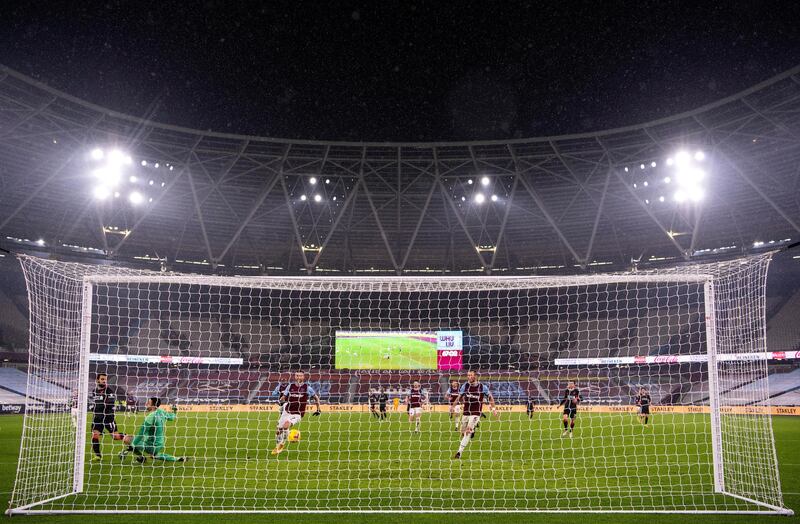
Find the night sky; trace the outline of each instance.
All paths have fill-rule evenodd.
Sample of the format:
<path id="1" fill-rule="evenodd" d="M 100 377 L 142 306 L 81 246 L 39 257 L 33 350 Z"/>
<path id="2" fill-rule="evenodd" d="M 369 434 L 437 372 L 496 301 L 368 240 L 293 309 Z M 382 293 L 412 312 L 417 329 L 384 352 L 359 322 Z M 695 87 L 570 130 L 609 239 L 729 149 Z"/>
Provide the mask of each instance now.
<path id="1" fill-rule="evenodd" d="M 195 0 L 176 2 L 0 2 L 0 62 L 70 94 L 113 109 L 167 123 L 218 131 L 292 138 L 359 140 L 493 139 L 590 131 L 637 123 L 691 109 L 748 87 L 800 63 L 800 2 L 673 2 L 448 2 L 244 2 Z"/>

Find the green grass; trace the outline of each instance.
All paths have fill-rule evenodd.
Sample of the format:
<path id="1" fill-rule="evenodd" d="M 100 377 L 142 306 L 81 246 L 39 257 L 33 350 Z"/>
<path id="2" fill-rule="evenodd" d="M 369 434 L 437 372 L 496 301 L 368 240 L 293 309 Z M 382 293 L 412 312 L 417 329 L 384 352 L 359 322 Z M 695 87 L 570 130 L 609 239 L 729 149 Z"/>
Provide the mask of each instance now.
<path id="1" fill-rule="evenodd" d="M 337 338 L 335 360 L 337 369 L 424 369 L 433 370 L 437 369 L 437 351 L 435 342 L 428 342 L 408 336 L 393 336 L 390 337 Z"/>
<path id="2" fill-rule="evenodd" d="M 255 413 L 183 413 L 168 429 L 167 451 L 196 457 L 189 465 L 151 463 L 142 466 L 119 462 L 115 454 L 122 447 L 105 436 L 103 462 L 87 464 L 86 495 L 65 499 L 60 505 L 91 504 L 114 510 L 134 503 L 128 494 L 148 493 L 152 502 L 162 507 L 282 507 L 294 504 L 320 508 L 380 507 L 384 505 L 458 507 L 464 498 L 497 508 L 558 507 L 560 496 L 570 496 L 573 504 L 607 506 L 618 508 L 652 505 L 668 509 L 684 504 L 721 503 L 726 501 L 711 492 L 707 417 L 700 415 L 658 415 L 654 428 L 645 430 L 628 414 L 582 414 L 574 439 L 562 439 L 556 414 L 538 414 L 532 421 L 519 414 L 503 413 L 500 420 L 486 420 L 460 462 L 451 460 L 459 439 L 444 414 L 426 414 L 422 435 L 412 435 L 402 414 L 391 414 L 391 421 L 378 423 L 365 413 L 326 413 L 321 417 L 308 417 L 301 422 L 302 440 L 277 458 L 268 453 L 274 445 L 273 430 L 277 414 Z M 786 505 L 800 508 L 800 417 L 775 417 L 774 422 Z M 21 416 L 0 417 L 0 503 L 5 509 L 13 481 L 21 431 Z M 333 517 L 342 522 L 454 522 L 463 520 L 463 515 L 347 515 Z M 694 521 L 713 522 L 745 522 L 776 517 L 656 515 L 646 517 L 650 523 Z M 553 515 L 510 514 L 475 518 L 506 523 L 547 522 L 560 518 Z M 642 515 L 574 515 L 569 521 L 640 522 Z M 324 522 L 332 516 L 285 515 L 268 517 L 270 522 Z M 219 523 L 265 521 L 264 515 L 216 515 L 210 518 Z M 85 523 L 85 516 L 30 517 L 37 521 Z M 170 524 L 205 522 L 210 517 L 199 515 L 170 516 Z M 120 415 L 117 422 L 124 431 L 131 431 L 143 416 Z M 142 522 L 149 517 L 118 515 L 108 517 L 116 524 Z"/>

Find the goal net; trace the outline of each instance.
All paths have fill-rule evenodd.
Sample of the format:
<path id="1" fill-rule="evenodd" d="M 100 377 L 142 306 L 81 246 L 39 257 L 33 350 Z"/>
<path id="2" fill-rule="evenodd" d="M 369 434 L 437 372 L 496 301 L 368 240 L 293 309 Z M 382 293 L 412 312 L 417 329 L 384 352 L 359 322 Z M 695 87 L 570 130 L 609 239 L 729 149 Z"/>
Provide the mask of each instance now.
<path id="1" fill-rule="evenodd" d="M 735 260 L 629 273 L 531 277 L 356 278 L 203 276 L 65 263 L 20 255 L 30 299 L 30 355 L 23 437 L 9 513 L 69 512 L 492 511 L 715 512 L 791 513 L 783 504 L 771 422 L 765 336 L 765 284 L 771 254 Z"/>

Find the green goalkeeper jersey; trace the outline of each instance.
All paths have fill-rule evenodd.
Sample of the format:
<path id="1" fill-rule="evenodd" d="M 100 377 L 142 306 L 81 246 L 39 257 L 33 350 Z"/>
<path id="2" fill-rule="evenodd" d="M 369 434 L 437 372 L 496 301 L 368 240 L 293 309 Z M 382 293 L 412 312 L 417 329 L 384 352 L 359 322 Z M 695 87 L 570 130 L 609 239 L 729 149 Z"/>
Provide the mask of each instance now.
<path id="1" fill-rule="evenodd" d="M 136 447 L 142 447 L 159 449 L 164 447 L 165 439 L 165 431 L 166 421 L 174 420 L 177 415 L 173 412 L 168 412 L 162 409 L 158 409 L 149 413 L 142 424 L 139 428 L 133 440 L 132 445 Z"/>

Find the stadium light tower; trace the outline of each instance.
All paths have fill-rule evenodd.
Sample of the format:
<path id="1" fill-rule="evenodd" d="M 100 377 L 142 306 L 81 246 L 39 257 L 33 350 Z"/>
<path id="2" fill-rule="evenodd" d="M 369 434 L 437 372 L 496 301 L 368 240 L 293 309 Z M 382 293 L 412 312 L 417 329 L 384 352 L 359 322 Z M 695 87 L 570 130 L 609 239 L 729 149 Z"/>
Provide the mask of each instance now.
<path id="1" fill-rule="evenodd" d="M 91 172 L 98 184 L 92 191 L 95 198 L 99 200 L 106 200 L 112 193 L 122 180 L 123 172 L 126 168 L 132 165 L 133 161 L 130 155 L 118 149 L 113 149 L 107 152 L 101 148 L 97 147 L 90 151 L 89 156 L 93 162 L 103 163 Z"/>
<path id="2" fill-rule="evenodd" d="M 677 187 L 673 197 L 675 201 L 679 203 L 690 202 L 696 203 L 702 201 L 705 196 L 705 189 L 702 182 L 706 179 L 706 172 L 702 165 L 706 157 L 704 151 L 697 151 L 692 155 L 688 152 L 683 150 L 676 153 L 674 156 L 667 159 L 667 165 L 672 167 L 675 171 L 674 177 Z M 671 176 L 664 179 L 665 183 L 670 183 L 666 180 L 672 180 Z"/>
<path id="3" fill-rule="evenodd" d="M 129 200 L 132 204 L 137 205 L 143 202 L 144 198 L 142 194 L 141 193 L 137 191 L 132 191 L 129 196 Z"/>

